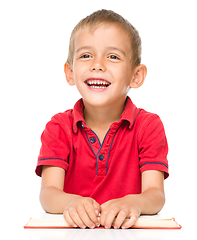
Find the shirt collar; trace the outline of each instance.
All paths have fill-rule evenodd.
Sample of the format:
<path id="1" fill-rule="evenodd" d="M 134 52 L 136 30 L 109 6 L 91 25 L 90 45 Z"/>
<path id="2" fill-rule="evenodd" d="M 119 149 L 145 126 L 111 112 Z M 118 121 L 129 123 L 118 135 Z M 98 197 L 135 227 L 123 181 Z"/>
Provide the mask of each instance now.
<path id="1" fill-rule="evenodd" d="M 78 122 L 80 122 L 84 124 L 85 124 L 83 109 L 84 109 L 84 104 L 82 98 L 78 100 L 74 106 L 73 112 L 73 116 L 74 120 L 73 123 L 73 130 L 76 134 L 78 130 Z"/>
<path id="2" fill-rule="evenodd" d="M 140 109 L 139 109 L 135 106 L 130 98 L 130 97 L 127 96 L 125 103 L 125 108 L 120 118 L 119 122 L 121 123 L 125 120 L 129 122 L 129 128 L 131 129 L 136 119 L 140 112 Z"/>
<path id="3" fill-rule="evenodd" d="M 133 103 L 130 98 L 130 97 L 127 96 L 125 103 L 125 107 L 123 112 L 118 123 L 122 123 L 125 120 L 129 122 L 129 128 L 131 129 L 140 111 Z M 74 117 L 73 126 L 73 130 L 76 134 L 78 130 L 78 123 L 80 122 L 83 124 L 85 124 L 83 109 L 84 111 L 84 104 L 82 99 L 79 99 L 74 106 L 73 113 L 73 119 Z"/>

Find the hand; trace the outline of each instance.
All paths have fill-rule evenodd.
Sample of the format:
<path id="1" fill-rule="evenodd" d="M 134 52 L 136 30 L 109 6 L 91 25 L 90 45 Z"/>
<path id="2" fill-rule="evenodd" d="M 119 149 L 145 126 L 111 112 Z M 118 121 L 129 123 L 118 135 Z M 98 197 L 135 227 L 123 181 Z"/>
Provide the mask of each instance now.
<path id="1" fill-rule="evenodd" d="M 100 221 L 98 219 L 100 211 L 100 205 L 93 199 L 88 197 L 84 197 L 78 196 L 73 199 L 70 202 L 67 206 L 63 214 L 65 219 L 71 226 L 83 228 L 89 227 L 90 228 L 94 228 L 99 225 L 100 225 Z"/>
<path id="2" fill-rule="evenodd" d="M 135 195 L 128 195 L 122 198 L 116 199 L 115 199 L 108 201 L 101 205 L 101 213 L 100 222 L 102 226 L 105 226 L 105 228 L 111 228 L 112 223 L 115 229 L 120 228 L 125 229 L 131 227 L 137 220 L 141 213 L 141 211 L 140 207 Z M 126 221 L 124 220 L 129 219 Z"/>

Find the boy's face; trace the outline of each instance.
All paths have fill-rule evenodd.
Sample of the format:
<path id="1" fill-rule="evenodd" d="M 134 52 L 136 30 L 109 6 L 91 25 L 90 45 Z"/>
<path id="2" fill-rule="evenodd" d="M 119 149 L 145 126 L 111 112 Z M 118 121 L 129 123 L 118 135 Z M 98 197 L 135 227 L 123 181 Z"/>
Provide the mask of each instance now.
<path id="1" fill-rule="evenodd" d="M 84 29 L 75 37 L 75 48 L 73 60 L 73 64 L 71 67 L 71 80 L 67 81 L 72 85 L 76 85 L 83 98 L 83 101 L 94 106 L 105 106 L 114 103 L 114 104 L 125 101 L 128 92 L 132 84 L 135 72 L 132 68 L 132 64 L 130 58 L 131 54 L 130 41 L 127 35 L 119 28 L 115 25 L 108 25 L 103 24 L 96 29 L 92 34 L 88 29 Z"/>

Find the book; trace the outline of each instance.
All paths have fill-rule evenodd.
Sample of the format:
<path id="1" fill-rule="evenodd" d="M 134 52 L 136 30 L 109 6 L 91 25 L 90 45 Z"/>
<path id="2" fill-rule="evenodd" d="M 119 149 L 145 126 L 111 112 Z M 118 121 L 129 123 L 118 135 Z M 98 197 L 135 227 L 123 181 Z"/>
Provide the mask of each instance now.
<path id="1" fill-rule="evenodd" d="M 131 226 L 131 228 L 138 229 L 181 229 L 182 227 L 181 225 L 176 222 L 174 218 L 170 219 L 165 219 L 139 218 L 133 226 Z M 31 218 L 28 222 L 24 227 L 25 228 L 58 228 L 74 228 L 67 223 L 64 218 Z M 99 226 L 95 228 L 103 228 L 105 227 Z M 124 221 L 128 221 L 127 219 Z"/>

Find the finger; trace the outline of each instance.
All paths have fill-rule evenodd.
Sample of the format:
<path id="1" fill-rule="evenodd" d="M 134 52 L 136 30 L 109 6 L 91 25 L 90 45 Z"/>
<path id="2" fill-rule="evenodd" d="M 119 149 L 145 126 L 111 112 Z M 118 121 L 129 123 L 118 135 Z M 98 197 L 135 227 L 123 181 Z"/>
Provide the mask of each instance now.
<path id="1" fill-rule="evenodd" d="M 66 209 L 63 214 L 64 218 L 69 225 L 75 227 L 76 227 L 78 226 L 74 223 L 69 214 L 69 211 Z"/>
<path id="2" fill-rule="evenodd" d="M 74 223 L 75 224 L 79 227 L 85 229 L 86 227 L 86 226 L 82 220 L 82 219 L 77 210 L 73 208 L 70 208 L 69 211 L 69 215 L 71 219 Z M 84 210 L 83 210 L 84 213 L 86 211 Z M 80 211 L 82 212 L 82 210 Z"/>
<path id="3" fill-rule="evenodd" d="M 106 210 L 101 210 L 100 219 L 100 224 L 103 226 L 105 226 L 105 222 L 107 214 Z"/>
<path id="4" fill-rule="evenodd" d="M 122 209 L 118 214 L 114 222 L 114 228 L 116 229 L 120 228 L 120 227 L 124 222 L 126 218 L 129 214 L 129 210 L 127 209 Z"/>
<path id="5" fill-rule="evenodd" d="M 90 217 L 95 218 L 95 222 L 99 221 L 98 220 L 96 216 L 95 210 L 92 204 L 84 204 L 86 205 L 82 205 L 78 206 L 77 211 L 80 218 L 85 225 L 86 226 L 90 228 L 95 228 L 96 224 L 90 219 L 92 218 Z"/>
<path id="6" fill-rule="evenodd" d="M 83 222 L 84 222 L 85 226 L 89 227 L 90 228 L 95 228 L 96 224 L 94 224 L 98 222 L 98 220 L 96 216 L 95 210 L 93 206 L 94 205 L 89 204 L 87 205 L 82 206 L 84 207 L 84 211 L 79 208 L 77 210 L 80 217 Z"/>
<path id="7" fill-rule="evenodd" d="M 100 222 L 100 224 L 103 226 L 105 226 L 105 223 L 108 212 L 110 208 L 110 201 L 103 203 L 101 206 Z"/>
<path id="8" fill-rule="evenodd" d="M 111 228 L 111 226 L 117 215 L 119 210 L 118 208 L 111 208 L 108 212 L 104 210 L 103 213 L 103 219 L 102 216 L 102 212 L 101 215 L 101 224 L 107 229 Z"/>
<path id="9" fill-rule="evenodd" d="M 101 208 L 100 204 L 98 204 L 95 200 L 93 204 L 95 210 L 97 221 L 95 222 L 96 226 L 100 226 L 100 218 Z"/>
<path id="10" fill-rule="evenodd" d="M 93 204 L 95 211 L 97 217 L 100 217 L 101 207 L 98 203 L 94 200 Z"/>
<path id="11" fill-rule="evenodd" d="M 123 224 L 122 224 L 121 228 L 124 229 L 130 228 L 130 227 L 134 225 L 138 218 L 139 217 L 138 214 L 132 214 L 128 220 L 127 218 Z"/>
<path id="12" fill-rule="evenodd" d="M 94 208 L 94 205 L 92 204 L 88 204 L 84 205 L 88 218 L 85 220 L 84 218 L 84 222 L 89 228 L 93 228 L 98 225 L 99 225 L 100 221 L 98 219 L 97 214 L 96 214 L 98 210 Z"/>

